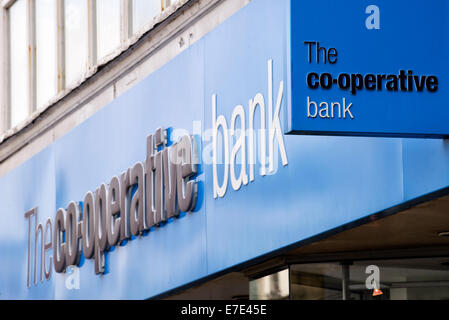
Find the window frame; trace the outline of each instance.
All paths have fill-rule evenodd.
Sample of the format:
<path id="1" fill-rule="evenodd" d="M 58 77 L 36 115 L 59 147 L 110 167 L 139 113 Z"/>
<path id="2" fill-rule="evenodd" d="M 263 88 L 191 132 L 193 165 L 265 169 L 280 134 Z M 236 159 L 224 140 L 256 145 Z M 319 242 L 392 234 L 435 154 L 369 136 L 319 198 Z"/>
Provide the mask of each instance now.
<path id="1" fill-rule="evenodd" d="M 1 2 L 2 18 L 2 26 L 4 31 L 2 37 L 3 51 L 1 52 L 2 58 L 1 58 L 3 67 L 2 74 L 2 82 L 1 87 L 3 95 L 2 101 L 1 112 L 2 117 L 1 124 L 2 133 L 11 128 L 11 94 L 10 79 L 11 75 L 10 62 L 10 18 L 9 9 L 15 4 L 17 0 L 4 0 Z M 26 7 L 27 15 L 26 19 L 27 23 L 27 47 L 32 50 L 28 50 L 28 72 L 27 83 L 25 87 L 28 92 L 28 113 L 27 118 L 36 108 L 36 45 L 35 22 L 35 0 L 22 0 L 27 2 Z M 25 117 L 22 121 L 26 121 Z"/>
<path id="2" fill-rule="evenodd" d="M 1 13 L 0 16 L 1 21 L 0 22 L 3 31 L 1 35 L 1 48 L 3 48 L 0 53 L 1 68 L 0 83 L 1 96 L 0 115 L 1 116 L 0 123 L 0 129 L 2 133 L 9 129 L 11 121 L 11 115 L 9 111 L 10 101 L 10 53 L 10 26 L 9 28 L 10 22 L 9 9 L 17 0 L 2 0 L 0 6 Z"/>
<path id="3" fill-rule="evenodd" d="M 0 35 L 0 60 L 0 137 L 5 135 L 8 130 L 12 129 L 11 124 L 10 59 L 10 21 L 9 10 L 14 3 L 19 0 L 0 0 L 0 24 L 2 32 Z M 28 82 L 25 88 L 29 91 L 28 108 L 28 116 L 22 121 L 27 121 L 32 113 L 37 110 L 36 73 L 36 9 L 35 0 L 22 0 L 27 2 L 27 46 L 33 50 L 29 50 Z M 67 89 L 66 76 L 65 45 L 65 0 L 56 0 L 56 7 L 57 41 L 56 45 L 57 71 L 57 95 Z M 87 36 L 88 42 L 88 64 L 89 70 L 95 69 L 98 64 L 97 49 L 97 39 L 96 0 L 81 0 L 87 2 L 88 12 L 87 20 L 88 20 Z M 138 30 L 133 30 L 133 0 L 120 0 L 120 44 L 126 44 Z M 169 0 L 160 0 L 161 12 L 165 11 L 173 2 Z"/>

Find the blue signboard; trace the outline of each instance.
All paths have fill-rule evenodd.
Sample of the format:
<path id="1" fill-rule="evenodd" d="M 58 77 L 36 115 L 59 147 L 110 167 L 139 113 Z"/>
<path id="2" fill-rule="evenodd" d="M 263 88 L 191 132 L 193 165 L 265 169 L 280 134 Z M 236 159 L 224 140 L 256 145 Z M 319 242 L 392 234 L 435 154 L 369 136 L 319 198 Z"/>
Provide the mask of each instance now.
<path id="1" fill-rule="evenodd" d="M 319 1 L 291 1 L 291 63 L 292 97 L 291 112 L 287 131 L 291 133 L 308 134 L 418 137 L 447 137 L 449 132 L 449 2 L 445 0 L 426 1 L 418 0 L 382 0 L 374 1 L 347 0 L 341 1 L 323 0 Z"/>

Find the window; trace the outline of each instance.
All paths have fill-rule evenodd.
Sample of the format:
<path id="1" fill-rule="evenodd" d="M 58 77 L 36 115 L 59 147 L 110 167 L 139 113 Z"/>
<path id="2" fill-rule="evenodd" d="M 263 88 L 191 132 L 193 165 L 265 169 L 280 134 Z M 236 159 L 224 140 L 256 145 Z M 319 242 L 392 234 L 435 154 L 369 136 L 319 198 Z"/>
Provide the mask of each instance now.
<path id="1" fill-rule="evenodd" d="M 151 23 L 155 16 L 179 0 L 7 0 L 3 0 L 0 9 L 7 13 L 9 28 L 3 49 L 9 60 L 8 80 L 3 86 L 10 91 L 7 103 L 8 127 L 14 127 L 26 119 L 30 112 L 47 105 L 63 88 L 76 86 L 89 69 L 120 47 L 120 41 L 126 41 L 131 34 L 142 30 Z"/>
<path id="2" fill-rule="evenodd" d="M 120 45 L 120 0 L 96 0 L 97 9 L 96 7 L 97 19 L 97 41 L 98 59 L 101 59 L 116 50 Z M 151 3 L 154 1 L 146 1 Z"/>
<path id="3" fill-rule="evenodd" d="M 27 0 L 18 0 L 9 8 L 10 34 L 9 32 L 10 42 L 10 120 L 10 126 L 15 126 L 26 118 L 29 111 L 28 103 L 29 99 L 28 86 L 29 67 L 28 58 L 28 49 L 27 20 Z"/>
<path id="4" fill-rule="evenodd" d="M 56 1 L 52 0 L 38 0 L 36 3 L 36 75 L 36 92 L 37 106 L 38 108 L 48 103 L 49 100 L 54 97 L 57 93 L 57 26 L 56 5 Z"/>

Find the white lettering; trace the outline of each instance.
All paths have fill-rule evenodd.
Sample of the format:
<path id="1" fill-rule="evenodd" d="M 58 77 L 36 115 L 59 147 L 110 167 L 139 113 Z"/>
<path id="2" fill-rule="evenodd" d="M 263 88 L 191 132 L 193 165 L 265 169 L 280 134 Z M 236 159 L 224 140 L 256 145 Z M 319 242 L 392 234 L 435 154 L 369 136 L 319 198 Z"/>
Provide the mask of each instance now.
<path id="1" fill-rule="evenodd" d="M 353 119 L 354 117 L 349 109 L 352 107 L 352 103 L 350 103 L 347 107 L 346 105 L 346 101 L 344 97 L 343 99 L 343 118 L 346 118 L 346 113 L 349 113 L 350 118 Z"/>
<path id="2" fill-rule="evenodd" d="M 316 117 L 318 113 L 318 107 L 316 103 L 316 102 L 310 100 L 310 98 L 308 95 L 307 100 L 307 116 L 310 118 L 316 118 Z M 315 112 L 312 114 L 310 111 L 310 106 L 313 105 L 315 109 L 314 108 Z"/>

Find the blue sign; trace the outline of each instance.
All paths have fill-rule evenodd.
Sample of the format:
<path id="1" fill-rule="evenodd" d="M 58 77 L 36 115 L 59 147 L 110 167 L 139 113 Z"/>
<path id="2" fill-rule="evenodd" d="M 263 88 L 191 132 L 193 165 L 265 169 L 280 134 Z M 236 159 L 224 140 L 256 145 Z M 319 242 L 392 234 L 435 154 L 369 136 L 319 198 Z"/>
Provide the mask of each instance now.
<path id="1" fill-rule="evenodd" d="M 445 0 L 426 1 L 418 0 L 383 0 L 373 1 L 347 0 L 343 1 L 324 0 L 320 1 L 291 1 L 291 62 L 292 96 L 291 111 L 287 132 L 301 134 L 419 137 L 445 137 L 449 134 L 449 2 Z"/>

